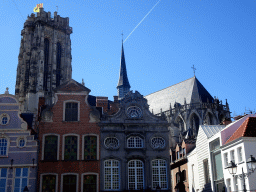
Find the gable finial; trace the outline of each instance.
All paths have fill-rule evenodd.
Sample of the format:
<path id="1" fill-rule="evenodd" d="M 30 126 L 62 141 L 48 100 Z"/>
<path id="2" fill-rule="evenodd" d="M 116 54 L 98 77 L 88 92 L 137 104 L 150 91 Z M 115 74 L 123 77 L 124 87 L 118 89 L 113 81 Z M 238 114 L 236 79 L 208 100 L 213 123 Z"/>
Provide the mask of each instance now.
<path id="1" fill-rule="evenodd" d="M 122 36 L 122 44 L 123 42 L 123 34 L 124 36 L 123 32 L 123 30 L 121 34 Z"/>
<path id="2" fill-rule="evenodd" d="M 193 69 L 194 75 L 195 77 L 195 71 L 196 69 L 193 64 L 193 67 L 190 67 Z"/>
<path id="3" fill-rule="evenodd" d="M 85 85 L 84 80 L 82 77 L 82 85 L 84 86 Z"/>
<path id="4" fill-rule="evenodd" d="M 5 94 L 9 94 L 9 90 L 8 92 L 9 88 L 7 86 L 6 89 Z"/>

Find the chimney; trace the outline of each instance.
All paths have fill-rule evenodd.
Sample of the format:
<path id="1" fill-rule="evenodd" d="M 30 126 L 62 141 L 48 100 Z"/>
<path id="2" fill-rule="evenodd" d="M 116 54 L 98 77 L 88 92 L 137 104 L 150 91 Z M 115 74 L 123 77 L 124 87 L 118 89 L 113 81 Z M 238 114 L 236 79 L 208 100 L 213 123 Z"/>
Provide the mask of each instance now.
<path id="1" fill-rule="evenodd" d="M 102 107 L 103 108 L 103 112 L 106 113 L 108 109 L 108 97 L 96 97 L 96 107 Z"/>
<path id="2" fill-rule="evenodd" d="M 226 126 L 231 123 L 233 122 L 229 119 L 227 118 L 225 118 L 225 119 L 221 124 Z"/>
<path id="3" fill-rule="evenodd" d="M 112 96 L 114 97 L 114 101 L 115 103 L 118 102 L 118 96 Z"/>

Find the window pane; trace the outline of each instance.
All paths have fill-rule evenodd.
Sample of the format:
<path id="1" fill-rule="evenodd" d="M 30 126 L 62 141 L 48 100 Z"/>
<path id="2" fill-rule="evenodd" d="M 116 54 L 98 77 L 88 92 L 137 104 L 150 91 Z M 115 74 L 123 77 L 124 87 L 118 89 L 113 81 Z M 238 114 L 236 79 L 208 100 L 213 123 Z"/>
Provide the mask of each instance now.
<path id="1" fill-rule="evenodd" d="M 97 176 L 95 175 L 85 175 L 84 178 L 83 192 L 96 192 Z"/>
<path id="2" fill-rule="evenodd" d="M 44 156 L 44 160 L 57 160 L 57 151 L 58 141 L 58 137 L 56 136 L 46 136 L 45 139 Z"/>
<path id="3" fill-rule="evenodd" d="M 167 187 L 167 172 L 166 161 L 164 160 L 158 159 L 160 160 L 153 160 L 152 163 L 152 173 L 153 189 L 155 189 L 158 185 L 162 188 L 160 189 L 166 189 Z M 180 176 L 176 175 L 176 179 L 180 178 L 178 177 Z"/>
<path id="4" fill-rule="evenodd" d="M 119 189 L 119 161 L 115 160 L 106 160 L 104 163 L 104 189 Z"/>
<path id="5" fill-rule="evenodd" d="M 73 191 L 71 192 L 76 192 L 76 176 L 74 175 L 66 175 L 64 176 L 63 177 L 63 192 L 69 192 Z"/>
<path id="6" fill-rule="evenodd" d="M 2 168 L 1 171 L 1 177 L 6 177 L 7 173 L 7 168 Z"/>
<path id="7" fill-rule="evenodd" d="M 56 176 L 54 175 L 44 175 L 43 178 L 43 183 L 42 187 L 43 191 L 47 191 L 47 190 L 51 192 L 55 192 L 56 184 Z"/>
<path id="8" fill-rule="evenodd" d="M 1 138 L 0 141 L 0 155 L 6 155 L 7 153 L 7 139 L 3 138 Z"/>
<path id="9" fill-rule="evenodd" d="M 219 179 L 223 178 L 222 163 L 221 159 L 221 155 L 219 152 L 218 154 L 214 154 L 215 168 L 215 180 L 219 180 Z"/>
<path id="10" fill-rule="evenodd" d="M 16 168 L 16 172 L 15 176 L 18 177 L 21 175 L 21 168 Z"/>
<path id="11" fill-rule="evenodd" d="M 143 162 L 139 160 L 132 160 L 128 162 L 128 188 L 133 190 L 134 189 L 143 189 L 144 187 L 144 169 Z"/>
<path id="12" fill-rule="evenodd" d="M 65 147 L 64 160 L 77 160 L 77 136 L 66 136 L 65 139 Z"/>
<path id="13" fill-rule="evenodd" d="M 65 121 L 78 121 L 78 103 L 66 103 L 65 114 Z"/>
<path id="14" fill-rule="evenodd" d="M 97 137 L 95 136 L 88 136 L 84 137 L 84 159 L 87 160 L 96 160 L 97 156 Z"/>

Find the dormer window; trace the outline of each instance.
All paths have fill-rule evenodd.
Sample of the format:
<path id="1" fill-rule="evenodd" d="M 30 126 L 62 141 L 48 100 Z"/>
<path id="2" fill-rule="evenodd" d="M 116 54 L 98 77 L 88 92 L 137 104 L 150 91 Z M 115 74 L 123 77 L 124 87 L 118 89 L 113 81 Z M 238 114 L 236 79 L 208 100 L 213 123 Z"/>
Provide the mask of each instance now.
<path id="1" fill-rule="evenodd" d="M 7 154 L 8 140 L 5 138 L 0 138 L 0 156 L 7 156 Z"/>
<path id="2" fill-rule="evenodd" d="M 73 101 L 66 101 L 64 105 L 65 109 L 65 115 L 64 113 L 65 121 L 79 121 L 79 102 Z"/>
<path id="3" fill-rule="evenodd" d="M 9 123 L 10 117 L 8 114 L 5 113 L 1 114 L 0 119 L 1 126 L 2 125 L 7 125 Z"/>

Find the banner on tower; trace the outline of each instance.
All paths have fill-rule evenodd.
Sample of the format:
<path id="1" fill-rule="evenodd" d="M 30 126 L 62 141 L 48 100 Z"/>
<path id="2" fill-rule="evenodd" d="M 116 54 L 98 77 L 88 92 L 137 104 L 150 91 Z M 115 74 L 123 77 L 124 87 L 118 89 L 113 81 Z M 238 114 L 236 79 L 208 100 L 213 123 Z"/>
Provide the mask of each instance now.
<path id="1" fill-rule="evenodd" d="M 33 11 L 35 12 L 39 12 L 39 8 L 43 8 L 43 3 L 39 4 L 37 4 Z"/>

